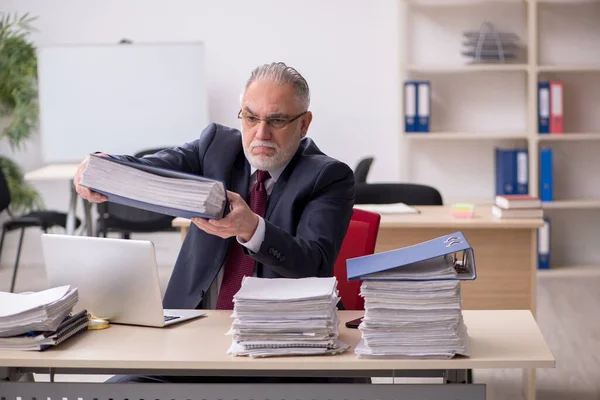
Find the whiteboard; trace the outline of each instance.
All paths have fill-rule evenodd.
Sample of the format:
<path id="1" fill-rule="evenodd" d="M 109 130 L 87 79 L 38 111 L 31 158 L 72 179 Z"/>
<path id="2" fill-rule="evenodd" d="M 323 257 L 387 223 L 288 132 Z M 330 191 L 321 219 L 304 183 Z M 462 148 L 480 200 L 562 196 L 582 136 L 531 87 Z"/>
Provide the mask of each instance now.
<path id="1" fill-rule="evenodd" d="M 205 51 L 203 43 L 166 44 L 65 45 L 41 47 L 38 51 L 38 65 L 40 124 L 44 163 L 69 162 L 80 162 L 87 154 L 98 151 L 114 154 L 133 154 L 144 149 L 180 145 L 198 138 L 200 133 L 208 123 L 207 89 L 205 74 Z"/>

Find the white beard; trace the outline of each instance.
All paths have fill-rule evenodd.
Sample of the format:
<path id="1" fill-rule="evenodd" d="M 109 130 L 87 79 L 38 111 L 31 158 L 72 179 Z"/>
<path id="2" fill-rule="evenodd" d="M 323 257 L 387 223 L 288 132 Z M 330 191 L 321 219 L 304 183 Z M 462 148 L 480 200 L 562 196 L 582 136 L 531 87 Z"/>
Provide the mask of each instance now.
<path id="1" fill-rule="evenodd" d="M 280 168 L 286 164 L 294 155 L 299 146 L 301 137 L 299 131 L 294 134 L 285 147 L 281 148 L 275 143 L 269 141 L 255 140 L 250 144 L 249 148 L 243 147 L 245 155 L 251 166 L 259 170 L 272 171 Z M 252 154 L 252 149 L 258 146 L 262 146 L 271 148 L 275 150 L 275 154 L 271 156 L 261 155 L 256 155 Z"/>

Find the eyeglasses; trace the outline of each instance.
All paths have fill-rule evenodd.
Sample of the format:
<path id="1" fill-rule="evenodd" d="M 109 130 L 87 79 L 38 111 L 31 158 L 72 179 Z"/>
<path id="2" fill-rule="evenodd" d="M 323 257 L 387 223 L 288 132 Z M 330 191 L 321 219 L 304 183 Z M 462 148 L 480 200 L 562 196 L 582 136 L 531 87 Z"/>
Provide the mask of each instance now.
<path id="1" fill-rule="evenodd" d="M 285 127 L 292 122 L 305 115 L 309 111 L 306 111 L 292 118 L 288 119 L 275 117 L 262 119 L 258 117 L 248 113 L 244 113 L 240 110 L 237 117 L 241 119 L 243 124 L 248 127 L 253 127 L 257 125 L 262 121 L 265 121 L 269 127 L 276 129 L 281 129 Z"/>

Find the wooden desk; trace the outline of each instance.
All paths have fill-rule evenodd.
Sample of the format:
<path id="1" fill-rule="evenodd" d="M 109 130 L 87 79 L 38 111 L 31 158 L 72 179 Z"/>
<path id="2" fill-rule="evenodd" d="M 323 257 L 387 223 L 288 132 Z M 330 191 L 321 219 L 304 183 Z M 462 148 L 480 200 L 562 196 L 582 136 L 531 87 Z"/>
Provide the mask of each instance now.
<path id="1" fill-rule="evenodd" d="M 75 221 L 78 195 L 72 182 L 77 171 L 78 163 L 66 163 L 64 164 L 51 164 L 29 172 L 24 175 L 25 181 L 54 181 L 61 180 L 70 182 L 70 201 L 67 213 L 66 233 L 70 235 L 74 234 L 75 230 Z M 85 222 L 86 231 L 88 236 L 93 236 L 93 223 L 91 215 L 91 203 L 82 199 L 84 208 Z"/>
<path id="2" fill-rule="evenodd" d="M 360 338 L 360 330 L 346 328 L 342 322 L 362 316 L 361 311 L 340 311 L 340 339 L 352 347 L 344 353 L 333 356 L 285 357 L 254 359 L 247 357 L 235 357 L 225 354 L 231 343 L 231 336 L 225 335 L 232 323 L 229 311 L 209 311 L 207 317 L 164 328 L 152 328 L 112 325 L 108 330 L 88 331 L 47 352 L 0 352 L 0 365 L 24 372 L 48 372 L 48 367 L 57 373 L 112 373 L 173 375 L 236 376 L 402 376 L 404 371 L 417 371 L 500 368 L 554 368 L 555 361 L 530 311 L 473 310 L 462 313 L 473 345 L 471 358 L 460 357 L 450 360 L 380 360 L 358 359 L 353 351 Z M 378 387 L 395 386 L 396 398 L 404 385 L 368 385 L 373 394 L 368 397 L 377 399 Z M 526 382 L 530 400 L 535 396 L 535 381 L 529 378 Z M 436 385 L 445 388 L 439 398 L 452 398 L 451 385 Z M 0 393 L 11 395 L 11 383 L 0 382 Z M 93 398 L 90 384 L 81 384 L 91 391 L 85 398 Z M 63 392 L 54 392 L 52 398 L 62 398 Z M 362 385 L 352 384 L 350 390 Z M 306 398 L 289 396 L 284 398 Z M 63 388 L 59 383 L 56 390 Z"/>
<path id="3" fill-rule="evenodd" d="M 411 245 L 457 231 L 462 231 L 474 250 L 477 272 L 477 280 L 462 283 L 463 309 L 487 309 L 491 310 L 518 309 L 530 310 L 535 316 L 536 310 L 537 233 L 537 229 L 543 225 L 543 219 L 503 220 L 492 217 L 491 206 L 476 206 L 476 217 L 469 219 L 458 219 L 451 216 L 451 207 L 446 206 L 415 207 L 420 210 L 420 214 L 382 215 L 376 247 L 376 253 Z M 182 218 L 175 218 L 172 225 L 180 229 L 183 240 L 189 229 L 190 221 Z"/>

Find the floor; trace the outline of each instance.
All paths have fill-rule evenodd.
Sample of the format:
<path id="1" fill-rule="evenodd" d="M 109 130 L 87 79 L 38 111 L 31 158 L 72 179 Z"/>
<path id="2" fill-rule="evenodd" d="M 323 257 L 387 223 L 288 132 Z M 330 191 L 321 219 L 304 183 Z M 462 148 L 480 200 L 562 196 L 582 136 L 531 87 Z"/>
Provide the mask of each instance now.
<path id="1" fill-rule="evenodd" d="M 537 369 L 537 399 L 542 400 L 600 400 L 600 268 L 581 271 L 567 272 L 541 272 L 538 277 L 538 321 L 541 330 L 557 361 L 556 369 Z M 488 387 L 488 400 L 521 399 L 521 374 L 519 370 L 475 370 L 474 377 L 476 382 L 486 383 Z M 17 284 L 17 291 L 38 290 L 45 288 L 46 280 L 43 265 L 23 265 L 20 269 Z M 5 264 L 0 267 L 0 290 L 4 291 L 8 290 L 12 268 Z M 161 264 L 159 271 L 163 292 L 171 272 L 171 267 Z M 107 376 L 78 376 L 77 380 L 94 381 L 103 381 Z M 45 380 L 48 376 L 38 376 L 37 379 Z"/>

